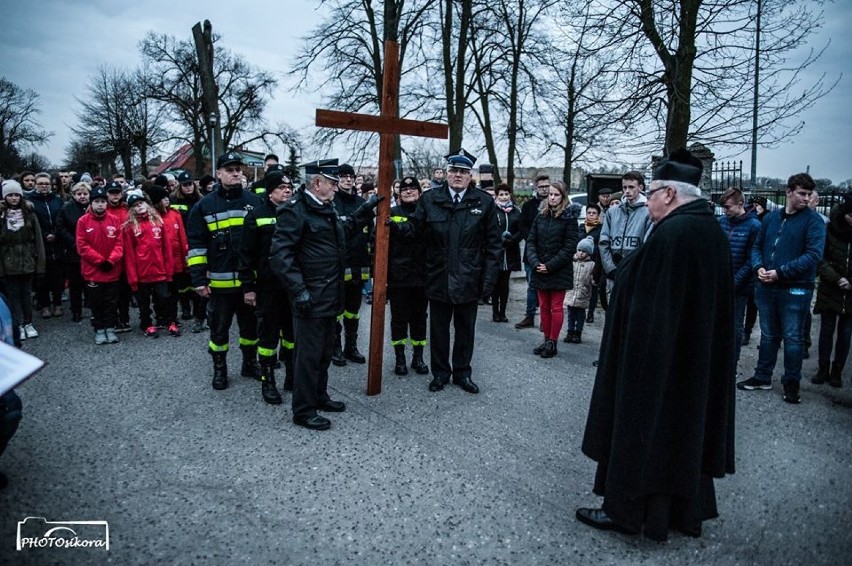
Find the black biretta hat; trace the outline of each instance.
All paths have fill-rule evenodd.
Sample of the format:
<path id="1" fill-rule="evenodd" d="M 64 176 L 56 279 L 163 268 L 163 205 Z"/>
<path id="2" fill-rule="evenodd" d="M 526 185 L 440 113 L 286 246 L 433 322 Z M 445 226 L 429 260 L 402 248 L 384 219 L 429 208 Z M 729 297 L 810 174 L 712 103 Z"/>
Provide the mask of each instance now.
<path id="1" fill-rule="evenodd" d="M 677 181 L 691 184 L 697 186 L 700 184 L 703 170 L 703 163 L 683 147 L 674 151 L 668 156 L 662 159 L 654 170 L 652 180 L 662 180 Z"/>

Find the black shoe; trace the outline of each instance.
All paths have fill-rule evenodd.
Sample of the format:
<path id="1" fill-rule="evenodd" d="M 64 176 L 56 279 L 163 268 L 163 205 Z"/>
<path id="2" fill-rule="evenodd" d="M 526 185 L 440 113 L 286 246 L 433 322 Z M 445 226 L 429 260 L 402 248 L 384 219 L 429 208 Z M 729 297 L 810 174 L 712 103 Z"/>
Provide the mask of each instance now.
<path id="1" fill-rule="evenodd" d="M 332 363 L 336 366 L 342 367 L 347 365 L 346 359 L 344 358 L 341 346 L 339 336 L 335 342 L 331 359 Z"/>
<path id="2" fill-rule="evenodd" d="M 412 357 L 411 364 L 411 368 L 416 374 L 424 375 L 429 373 L 429 367 L 424 361 L 422 356 L 422 352 L 415 351 Z"/>
<path id="3" fill-rule="evenodd" d="M 591 312 L 589 312 L 586 317 L 585 322 L 588 323 L 594 323 L 594 314 Z"/>
<path id="4" fill-rule="evenodd" d="M 509 320 L 505 315 L 501 315 L 500 318 L 500 322 L 509 322 Z"/>
<path id="5" fill-rule="evenodd" d="M 395 375 L 402 376 L 408 375 L 408 369 L 404 360 L 401 364 L 397 359 L 394 370 Z"/>
<path id="6" fill-rule="evenodd" d="M 764 382 L 753 377 L 736 383 L 736 387 L 741 390 L 771 390 L 772 388 L 771 383 Z"/>
<path id="7" fill-rule="evenodd" d="M 811 378 L 811 383 L 819 385 L 825 383 L 829 378 L 829 367 L 827 363 L 819 363 L 818 373 Z"/>
<path id="8" fill-rule="evenodd" d="M 842 387 L 842 380 L 841 376 L 843 367 L 836 363 L 831 365 L 831 371 L 830 376 L 828 382 L 831 387 L 839 388 Z"/>
<path id="9" fill-rule="evenodd" d="M 534 316 L 528 316 L 527 316 L 519 322 L 515 324 L 515 329 L 531 328 L 535 326 L 534 320 Z"/>
<path id="10" fill-rule="evenodd" d="M 464 377 L 462 378 L 454 378 L 453 383 L 457 385 L 465 391 L 472 394 L 476 394 L 479 393 L 479 389 L 477 385 L 468 377 Z"/>
<path id="11" fill-rule="evenodd" d="M 277 389 L 274 381 L 265 380 L 267 381 L 262 381 L 262 389 L 261 391 L 263 400 L 267 403 L 275 405 L 282 404 L 283 401 Z"/>
<path id="12" fill-rule="evenodd" d="M 76 312 L 72 313 L 72 322 L 77 323 L 81 322 L 82 320 L 82 314 L 79 312 Z"/>
<path id="13" fill-rule="evenodd" d="M 595 367 L 599 367 L 599 360 L 594 360 L 592 364 L 594 368 Z"/>
<path id="14" fill-rule="evenodd" d="M 799 393 L 799 382 L 795 381 L 791 381 L 783 384 L 784 390 L 784 401 L 788 403 L 795 404 L 801 403 L 801 399 Z"/>
<path id="15" fill-rule="evenodd" d="M 348 360 L 354 363 L 362 364 L 366 363 L 366 358 L 358 350 L 356 345 L 353 343 L 347 345 L 343 352 L 343 356 Z"/>
<path id="16" fill-rule="evenodd" d="M 294 424 L 312 430 L 328 430 L 331 426 L 331 421 L 323 416 L 317 415 L 309 417 L 300 417 L 294 416 L 293 419 Z"/>
<path id="17" fill-rule="evenodd" d="M 578 508 L 576 512 L 576 518 L 581 522 L 594 528 L 607 531 L 609 530 L 625 534 L 637 534 L 637 532 L 622 526 L 614 522 L 602 509 L 596 508 Z"/>
<path id="18" fill-rule="evenodd" d="M 741 343 L 741 346 L 744 346 L 749 345 L 750 341 L 750 333 L 744 333 Z"/>
<path id="19" fill-rule="evenodd" d="M 218 373 L 214 373 L 212 384 L 213 389 L 218 390 L 224 390 L 228 388 L 228 382 L 227 375 Z"/>
<path id="20" fill-rule="evenodd" d="M 565 336 L 562 341 L 565 343 L 573 343 L 573 334 L 575 334 L 571 331 L 567 331 Z"/>
<path id="21" fill-rule="evenodd" d="M 582 332 L 575 332 L 572 337 L 572 343 L 578 344 L 582 343 Z"/>
<path id="22" fill-rule="evenodd" d="M 114 328 L 115 332 L 119 333 L 123 333 L 130 332 L 132 329 L 129 323 L 125 322 L 118 322 Z"/>
<path id="23" fill-rule="evenodd" d="M 251 359 L 244 359 L 242 363 L 241 372 L 241 376 L 257 380 L 261 380 L 261 370 L 257 360 Z"/>
<path id="24" fill-rule="evenodd" d="M 540 356 L 545 359 L 557 356 L 556 341 L 547 339 L 546 342 L 545 349 L 541 352 Z"/>
<path id="25" fill-rule="evenodd" d="M 346 409 L 345 403 L 339 401 L 329 400 L 323 404 L 318 407 L 317 410 L 327 412 L 344 412 Z"/>
<path id="26" fill-rule="evenodd" d="M 440 391 L 444 389 L 444 386 L 448 383 L 448 379 L 443 378 L 435 376 L 429 385 L 429 391 L 434 392 Z"/>

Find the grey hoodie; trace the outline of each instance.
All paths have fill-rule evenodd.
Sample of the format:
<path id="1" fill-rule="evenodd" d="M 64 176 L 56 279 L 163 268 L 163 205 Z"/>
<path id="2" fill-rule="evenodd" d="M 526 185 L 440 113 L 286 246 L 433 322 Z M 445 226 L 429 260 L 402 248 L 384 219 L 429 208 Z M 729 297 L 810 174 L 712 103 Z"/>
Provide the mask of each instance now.
<path id="1" fill-rule="evenodd" d="M 647 199 L 644 195 L 640 194 L 634 203 L 630 204 L 625 200 L 619 207 L 609 208 L 604 216 L 599 242 L 600 254 L 603 268 L 608 275 L 612 274 L 621 260 L 634 251 L 643 243 L 652 224 L 646 204 Z"/>

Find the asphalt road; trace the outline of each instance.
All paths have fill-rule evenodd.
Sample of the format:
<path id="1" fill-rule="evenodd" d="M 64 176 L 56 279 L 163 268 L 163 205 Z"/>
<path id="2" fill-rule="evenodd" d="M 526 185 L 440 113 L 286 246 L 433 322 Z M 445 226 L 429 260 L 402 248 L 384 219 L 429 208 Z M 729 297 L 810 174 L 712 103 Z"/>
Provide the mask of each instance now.
<path id="1" fill-rule="evenodd" d="M 848 564 L 852 519 L 852 393 L 848 367 L 843 390 L 803 383 L 801 406 L 784 404 L 777 380 L 772 391 L 737 392 L 737 473 L 716 483 L 721 518 L 706 523 L 700 540 L 673 534 L 667 544 L 593 530 L 574 520 L 574 508 L 599 504 L 591 490 L 595 465 L 580 452 L 603 317 L 587 327 L 582 345 L 559 344 L 559 356 L 544 361 L 530 352 L 542 340 L 538 331 L 490 322 L 490 307 L 480 308 L 473 376 L 483 391 L 474 397 L 453 386 L 438 394 L 427 391 L 429 376 L 394 377 L 392 349 L 386 348 L 383 394 L 367 398 L 365 365 L 331 369 L 332 398 L 347 402 L 347 412 L 329 415 L 334 426 L 327 432 L 312 432 L 292 425 L 289 401 L 274 407 L 262 403 L 259 383 L 238 376 L 240 356 L 230 355 L 231 387 L 224 392 L 211 389 L 207 334 L 147 339 L 136 329 L 117 345 L 95 346 L 89 325 L 71 323 L 69 318 L 35 322 L 42 336 L 25 342 L 25 349 L 49 362 L 46 369 L 18 389 L 24 403 L 24 420 L 0 462 L 11 483 L 0 495 L 0 564 L 773 564 Z M 111 548 L 16 549 L 18 523 L 28 517 L 42 517 L 49 521 L 107 521 Z M 513 324 L 522 317 L 522 282 L 515 280 L 509 316 Z M 750 375 L 757 351 L 753 345 L 743 349 L 742 373 Z M 364 306 L 360 345 L 366 352 L 368 311 Z M 806 377 L 815 371 L 816 359 L 805 360 Z"/>

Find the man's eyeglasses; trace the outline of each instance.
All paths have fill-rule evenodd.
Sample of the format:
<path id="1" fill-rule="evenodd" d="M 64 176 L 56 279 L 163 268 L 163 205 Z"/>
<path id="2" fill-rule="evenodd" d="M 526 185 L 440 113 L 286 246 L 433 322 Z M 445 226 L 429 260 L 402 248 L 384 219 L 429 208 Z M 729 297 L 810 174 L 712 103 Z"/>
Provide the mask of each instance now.
<path id="1" fill-rule="evenodd" d="M 667 186 L 662 186 L 655 189 L 651 189 L 647 191 L 646 196 L 646 198 L 650 199 L 650 198 L 653 194 L 657 192 L 671 187 Z"/>
<path id="2" fill-rule="evenodd" d="M 241 167 L 227 167 L 223 169 L 229 173 L 242 173 L 242 171 Z"/>
<path id="3" fill-rule="evenodd" d="M 35 186 L 42 187 L 49 187 L 52 185 L 48 182 L 44 183 L 36 183 Z"/>

